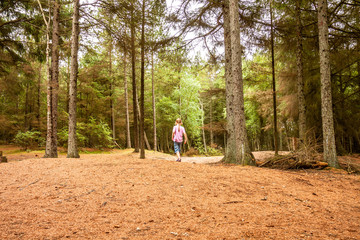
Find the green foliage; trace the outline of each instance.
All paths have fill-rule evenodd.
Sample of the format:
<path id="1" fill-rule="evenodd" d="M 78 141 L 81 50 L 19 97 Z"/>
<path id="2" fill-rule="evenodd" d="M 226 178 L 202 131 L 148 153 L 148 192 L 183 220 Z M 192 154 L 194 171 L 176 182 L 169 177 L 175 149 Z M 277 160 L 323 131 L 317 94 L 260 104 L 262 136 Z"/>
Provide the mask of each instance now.
<path id="1" fill-rule="evenodd" d="M 27 131 L 25 132 L 18 132 L 15 137 L 14 139 L 14 143 L 22 148 L 23 150 L 32 149 L 46 145 L 45 144 L 45 138 L 44 138 L 41 136 L 41 132 L 37 131 Z"/>
<path id="2" fill-rule="evenodd" d="M 103 121 L 98 121 L 94 118 L 90 118 L 89 122 L 86 125 L 84 129 L 83 135 L 87 138 L 87 144 L 89 147 L 102 148 L 102 147 L 107 148 L 113 147 L 113 141 L 111 136 L 112 132 L 107 123 L 101 122 Z"/>
<path id="3" fill-rule="evenodd" d="M 88 123 L 80 122 L 82 123 L 77 123 L 77 136 L 78 146 L 81 147 L 104 148 L 113 148 L 113 141 L 111 135 L 112 133 L 108 125 L 91 117 Z M 68 137 L 68 129 L 65 127 L 60 130 L 58 134 L 59 141 L 59 145 L 67 147 Z"/>
<path id="4" fill-rule="evenodd" d="M 77 123 L 77 130 L 76 134 L 77 138 L 77 143 L 79 147 L 86 147 L 87 138 L 82 134 L 84 132 L 86 124 L 82 122 L 81 123 Z M 58 143 L 60 146 L 67 147 L 68 141 L 68 129 L 67 127 L 63 127 L 58 133 Z"/>
<path id="5" fill-rule="evenodd" d="M 199 154 L 203 155 L 212 156 L 222 156 L 224 154 L 221 149 L 214 148 L 209 146 L 207 146 L 207 152 L 205 152 L 205 150 L 204 146 L 200 146 L 198 147 L 197 148 L 197 149 L 199 153 Z"/>
<path id="6" fill-rule="evenodd" d="M 174 91 L 173 95 L 175 99 L 179 99 L 182 103 L 178 107 L 180 113 L 180 117 L 181 117 L 188 133 L 189 137 L 194 138 L 200 135 L 200 131 L 202 111 L 199 104 L 200 98 L 199 92 L 201 88 L 200 84 L 197 79 L 192 76 L 188 74 L 183 74 L 185 75 L 181 78 L 180 85 L 180 89 L 178 88 Z M 174 120 L 176 119 L 178 115 L 174 115 Z"/>

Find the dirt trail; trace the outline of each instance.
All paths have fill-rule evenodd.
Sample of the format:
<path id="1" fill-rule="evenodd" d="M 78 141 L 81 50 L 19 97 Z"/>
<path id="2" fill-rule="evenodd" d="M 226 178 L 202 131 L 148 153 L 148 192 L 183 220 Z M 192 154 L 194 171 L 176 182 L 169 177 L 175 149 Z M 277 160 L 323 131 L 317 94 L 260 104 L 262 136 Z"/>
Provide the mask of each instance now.
<path id="1" fill-rule="evenodd" d="M 146 152 L 147 159 L 140 160 L 138 155 L 129 150 L 106 154 L 83 154 L 80 159 L 67 159 L 63 154 L 57 159 L 32 158 L 0 164 L 0 239 L 168 239 L 360 239 L 360 175 L 347 175 L 344 171 L 284 171 L 264 168 L 205 164 L 188 164 L 195 159 L 183 159 L 184 163 L 178 163 L 160 153 Z"/>

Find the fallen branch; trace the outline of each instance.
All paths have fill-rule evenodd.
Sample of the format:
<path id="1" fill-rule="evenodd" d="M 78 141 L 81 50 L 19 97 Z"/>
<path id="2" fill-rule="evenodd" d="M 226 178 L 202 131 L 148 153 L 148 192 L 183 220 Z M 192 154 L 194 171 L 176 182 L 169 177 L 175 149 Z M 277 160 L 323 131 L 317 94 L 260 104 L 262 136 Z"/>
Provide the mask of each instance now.
<path id="1" fill-rule="evenodd" d="M 66 201 L 70 200 L 74 198 L 78 198 L 83 196 L 88 195 L 95 191 L 95 189 L 93 189 L 90 191 L 77 196 L 73 196 L 63 200 Z"/>
<path id="2" fill-rule="evenodd" d="M 40 181 L 40 179 L 39 179 L 35 181 L 30 183 L 27 185 L 21 188 L 18 189 L 21 191 L 29 186 L 34 184 Z"/>
<path id="3" fill-rule="evenodd" d="M 115 141 L 113 141 L 116 146 L 120 149 L 121 149 L 121 148 L 118 143 L 114 140 Z"/>
<path id="4" fill-rule="evenodd" d="M 230 204 L 243 203 L 243 201 L 239 200 L 241 201 L 235 201 L 225 202 L 222 204 Z"/>

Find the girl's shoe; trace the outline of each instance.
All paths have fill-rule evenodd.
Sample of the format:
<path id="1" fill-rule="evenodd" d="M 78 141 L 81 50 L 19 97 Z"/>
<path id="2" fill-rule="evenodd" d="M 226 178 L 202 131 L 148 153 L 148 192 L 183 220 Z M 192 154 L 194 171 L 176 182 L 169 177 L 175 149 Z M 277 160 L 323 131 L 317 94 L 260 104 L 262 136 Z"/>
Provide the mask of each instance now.
<path id="1" fill-rule="evenodd" d="M 180 158 L 175 161 L 177 162 L 181 162 L 181 159 Z"/>

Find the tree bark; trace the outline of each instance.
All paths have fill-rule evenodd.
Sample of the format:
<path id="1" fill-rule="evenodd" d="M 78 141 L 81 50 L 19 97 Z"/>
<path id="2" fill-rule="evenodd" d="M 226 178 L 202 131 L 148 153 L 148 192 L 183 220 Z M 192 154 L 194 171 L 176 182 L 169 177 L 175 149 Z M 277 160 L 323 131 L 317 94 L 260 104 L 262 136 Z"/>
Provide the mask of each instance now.
<path id="1" fill-rule="evenodd" d="M 131 20 L 131 27 L 130 25 L 131 31 L 131 52 L 132 72 L 132 78 L 133 98 L 133 111 L 134 131 L 134 148 L 135 148 L 134 152 L 139 152 L 139 145 L 138 124 L 138 115 L 136 101 L 137 101 L 136 84 L 136 77 L 135 58 L 136 60 L 135 51 L 135 29 L 134 8 L 134 4 L 135 3 L 131 2 L 131 10 L 130 14 Z"/>
<path id="2" fill-rule="evenodd" d="M 202 114 L 201 119 L 203 128 L 202 129 L 202 133 L 204 148 L 205 153 L 207 153 L 206 137 L 204 127 L 204 109 L 202 101 L 200 99 L 200 104 L 202 112 Z"/>
<path id="3" fill-rule="evenodd" d="M 59 82 L 58 84 L 59 68 L 59 23 L 60 7 L 59 0 L 54 0 L 53 3 L 54 10 L 53 17 L 52 43 L 51 71 L 50 77 L 48 82 L 47 101 L 47 133 L 45 154 L 44 157 L 47 158 L 57 158 L 57 116 L 58 96 Z"/>
<path id="4" fill-rule="evenodd" d="M 212 123 L 213 121 L 213 99 L 214 98 L 210 97 L 210 107 L 209 105 L 210 111 L 209 116 L 210 138 L 210 147 L 212 147 L 214 143 L 213 125 Z"/>
<path id="5" fill-rule="evenodd" d="M 225 41 L 225 47 L 229 41 L 226 39 L 230 37 L 231 48 L 231 78 L 226 79 L 227 88 L 226 86 L 227 113 L 233 113 L 229 116 L 233 118 L 230 119 L 228 114 L 228 121 L 230 120 L 230 124 L 228 123 L 228 134 L 234 136 L 229 137 L 227 151 L 225 157 L 225 162 L 230 162 L 245 165 L 254 165 L 254 161 L 248 144 L 245 122 L 243 87 L 241 53 L 240 36 L 239 9 L 237 0 L 229 0 L 229 17 L 227 18 L 224 12 L 224 19 L 229 19 L 229 29 L 227 26 Z M 230 29 L 230 36 L 228 34 Z"/>
<path id="6" fill-rule="evenodd" d="M 129 113 L 128 94 L 128 90 L 126 69 L 127 63 L 126 54 L 127 50 L 125 45 L 124 47 L 124 56 L 123 60 L 124 68 L 124 82 L 125 100 L 126 119 L 126 143 L 127 148 L 131 148 L 131 143 L 130 128 Z"/>
<path id="7" fill-rule="evenodd" d="M 50 60 L 49 62 L 50 54 L 50 33 L 51 13 L 51 7 L 49 7 L 48 16 L 48 20 L 46 20 L 45 14 L 42 7 L 40 0 L 37 0 L 39 6 L 43 17 L 44 22 L 46 26 L 46 71 L 48 82 L 49 82 L 51 77 L 50 70 Z M 40 70 L 39 72 L 40 74 L 38 82 L 38 117 L 38 126 L 39 130 L 41 129 L 40 114 L 40 96 L 41 88 L 40 90 L 41 84 L 41 67 L 40 65 Z M 51 0 L 48 0 L 48 6 L 51 6 Z M 49 97 L 49 96 L 50 95 L 46 96 Z"/>
<path id="8" fill-rule="evenodd" d="M 321 92 L 321 109 L 322 117 L 323 139 L 324 156 L 324 160 L 328 162 L 329 166 L 334 167 L 339 167 L 336 151 L 335 140 L 333 117 L 332 101 L 331 80 L 329 49 L 328 36 L 327 13 L 327 0 L 318 0 L 318 17 L 319 39 L 320 62 Z"/>
<path id="9" fill-rule="evenodd" d="M 302 35 L 301 12 L 301 4 L 302 0 L 296 0 L 296 24 L 297 34 L 296 38 L 297 48 L 296 56 L 297 68 L 297 86 L 298 112 L 298 116 L 299 136 L 301 144 L 306 142 L 306 107 L 304 89 L 303 65 L 303 56 Z"/>
<path id="10" fill-rule="evenodd" d="M 145 153 L 144 132 L 144 93 L 145 63 L 145 32 L 144 34 L 145 28 L 145 0 L 143 0 L 142 3 L 142 15 L 141 36 L 141 85 L 141 89 L 140 104 L 141 102 L 140 109 L 140 157 L 141 159 L 145 159 Z"/>
<path id="11" fill-rule="evenodd" d="M 226 92 L 226 105 L 227 127 L 227 139 L 226 150 L 224 160 L 225 162 L 229 162 L 235 159 L 236 153 L 236 145 L 234 127 L 234 123 L 233 108 L 232 110 L 234 100 L 234 96 L 232 92 L 233 88 L 234 88 L 232 80 L 231 50 L 231 46 L 230 27 L 229 4 L 229 0 L 225 0 L 223 6 L 224 35 L 225 55 L 225 70 Z"/>
<path id="12" fill-rule="evenodd" d="M 271 49 L 272 69 L 272 74 L 273 102 L 273 123 L 274 135 L 274 139 L 275 155 L 278 155 L 279 147 L 279 142 L 278 131 L 277 124 L 278 126 L 277 119 L 277 112 L 276 93 L 276 88 L 275 69 L 274 50 L 274 37 L 273 22 L 272 3 L 273 3 L 272 0 L 271 0 L 270 5 L 270 9 L 271 29 Z"/>
<path id="13" fill-rule="evenodd" d="M 77 86 L 78 64 L 79 35 L 80 31 L 79 24 L 79 11 L 80 5 L 79 0 L 74 0 L 73 5 L 73 16 L 72 31 L 71 54 L 71 67 L 69 87 L 69 128 L 68 147 L 67 158 L 79 158 L 77 139 L 76 133 L 77 115 L 76 109 L 77 97 Z"/>
<path id="14" fill-rule="evenodd" d="M 70 85 L 71 69 L 70 71 L 71 67 L 71 56 L 69 56 L 68 59 L 67 64 L 68 62 L 67 67 L 67 79 L 65 79 L 66 87 L 67 87 L 66 96 L 66 112 L 69 113 L 70 95 L 69 97 L 70 91 Z"/>
<path id="15" fill-rule="evenodd" d="M 110 101 L 111 115 L 111 119 L 112 133 L 113 141 L 116 141 L 116 132 L 115 119 L 114 98 L 114 80 L 112 70 L 112 40 L 110 36 L 109 51 L 109 68 L 110 86 Z"/>
<path id="16" fill-rule="evenodd" d="M 40 130 L 41 128 L 41 121 L 40 117 L 41 109 L 41 79 L 42 75 L 41 74 L 42 69 L 42 65 L 40 62 L 39 67 L 39 74 L 37 88 L 38 86 L 37 93 L 37 111 L 36 115 L 37 123 L 37 129 Z"/>
<path id="17" fill-rule="evenodd" d="M 153 126 L 154 144 L 154 150 L 156 153 L 157 149 L 157 136 L 156 119 L 156 112 L 155 95 L 155 90 L 154 73 L 154 49 L 152 52 L 151 66 L 152 65 L 151 69 L 152 79 L 152 98 L 153 116 Z"/>
<path id="18" fill-rule="evenodd" d="M 358 58 L 357 65 L 357 69 L 358 83 L 359 89 L 360 87 L 360 58 Z M 360 39 L 358 36 L 357 41 L 357 46 L 356 44 L 357 53 L 360 54 Z M 356 21 L 358 27 L 360 24 L 360 14 L 357 14 L 356 17 Z M 356 8 L 359 13 L 360 11 L 360 6 L 356 6 L 358 7 Z"/>
<path id="19" fill-rule="evenodd" d="M 29 102 L 29 83 L 25 83 L 26 85 L 25 91 L 25 95 L 24 112 L 24 127 L 25 131 L 30 130 L 30 129 L 29 112 L 30 114 L 29 107 L 30 103 Z"/>
<path id="20" fill-rule="evenodd" d="M 149 144 L 148 140 L 145 129 L 143 132 L 144 134 L 144 142 L 148 150 L 151 150 L 150 144 Z M 136 98 L 137 112 L 140 113 L 141 113 L 140 110 L 140 105 L 138 100 Z M 142 114 L 138 114 L 138 119 L 140 122 L 141 115 Z"/>

